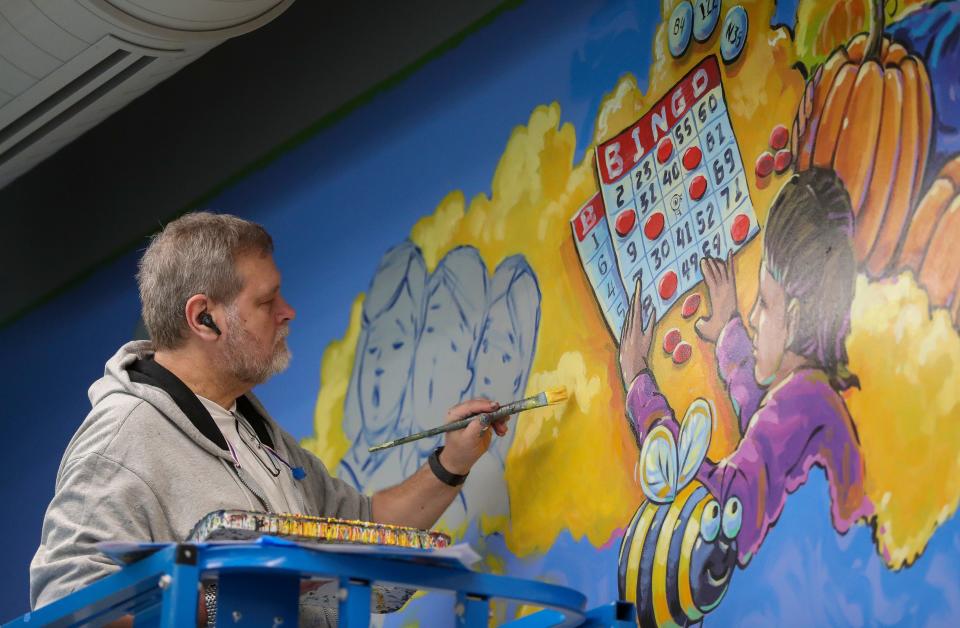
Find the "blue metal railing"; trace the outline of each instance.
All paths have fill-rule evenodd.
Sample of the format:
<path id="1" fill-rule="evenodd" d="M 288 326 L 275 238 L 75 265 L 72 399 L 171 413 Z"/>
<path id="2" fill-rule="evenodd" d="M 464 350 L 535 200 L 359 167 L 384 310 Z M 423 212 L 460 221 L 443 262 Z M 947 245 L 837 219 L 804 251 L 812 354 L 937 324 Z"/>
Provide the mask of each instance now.
<path id="1" fill-rule="evenodd" d="M 550 626 L 636 626 L 633 605 L 618 603 L 586 611 L 586 597 L 575 589 L 531 580 L 473 572 L 454 561 L 434 561 L 415 551 L 408 555 L 339 553 L 335 551 L 316 551 L 304 546 L 251 543 L 236 544 L 171 544 L 83 589 L 5 624 L 12 627 L 101 625 L 125 615 L 133 615 L 136 626 L 196 626 L 200 578 L 218 578 L 217 626 L 295 626 L 297 622 L 301 578 L 323 576 L 338 580 L 339 625 L 353 628 L 370 625 L 371 583 L 397 584 L 411 588 L 454 592 L 457 596 L 456 625 L 475 628 L 488 626 L 489 601 L 494 598 L 518 601 L 546 609 L 505 625 L 525 627 Z"/>

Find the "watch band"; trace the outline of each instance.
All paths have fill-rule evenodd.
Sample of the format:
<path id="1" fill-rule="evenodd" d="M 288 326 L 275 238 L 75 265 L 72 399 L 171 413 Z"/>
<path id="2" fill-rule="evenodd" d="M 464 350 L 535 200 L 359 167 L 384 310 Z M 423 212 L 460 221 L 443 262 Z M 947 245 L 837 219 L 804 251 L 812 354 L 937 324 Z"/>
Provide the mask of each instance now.
<path id="1" fill-rule="evenodd" d="M 433 451 L 428 460 L 430 468 L 436 477 L 442 482 L 450 486 L 455 487 L 462 485 L 465 481 L 468 474 L 460 475 L 452 473 L 445 469 L 439 459 L 440 454 L 443 450 L 445 446 L 441 446 Z"/>

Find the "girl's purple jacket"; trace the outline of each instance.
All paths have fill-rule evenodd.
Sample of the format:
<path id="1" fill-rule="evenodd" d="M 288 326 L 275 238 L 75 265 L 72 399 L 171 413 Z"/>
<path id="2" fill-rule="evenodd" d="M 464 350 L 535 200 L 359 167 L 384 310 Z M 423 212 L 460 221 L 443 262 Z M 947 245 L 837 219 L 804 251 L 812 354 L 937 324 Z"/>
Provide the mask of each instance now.
<path id="1" fill-rule="evenodd" d="M 733 495 L 740 499 L 743 509 L 742 527 L 737 538 L 739 564 L 745 566 L 756 552 L 783 509 L 788 494 L 806 482 L 811 467 L 816 464 L 825 470 L 830 489 L 833 525 L 839 533 L 845 533 L 857 519 L 873 515 L 873 506 L 866 497 L 863 483 L 864 469 L 856 428 L 841 397 L 830 385 L 826 373 L 816 368 L 799 369 L 774 388 L 764 389 L 755 381 L 752 345 L 740 317 L 735 317 L 724 327 L 716 346 L 719 373 L 726 386 L 739 420 L 741 439 L 735 451 L 718 463 L 705 459 L 696 476 L 722 505 Z M 662 423 L 678 438 L 679 426 L 673 412 L 649 371 L 643 371 L 631 384 L 626 399 L 627 415 L 634 424 L 639 446 L 652 428 Z"/>

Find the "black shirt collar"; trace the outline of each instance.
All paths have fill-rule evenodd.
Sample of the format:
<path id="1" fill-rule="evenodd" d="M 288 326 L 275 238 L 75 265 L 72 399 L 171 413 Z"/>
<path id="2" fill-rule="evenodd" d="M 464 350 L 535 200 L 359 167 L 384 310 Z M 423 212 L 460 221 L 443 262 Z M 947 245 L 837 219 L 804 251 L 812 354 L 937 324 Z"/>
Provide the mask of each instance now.
<path id="1" fill-rule="evenodd" d="M 166 392 L 196 428 L 208 439 L 224 451 L 228 450 L 227 443 L 210 414 L 198 398 L 178 377 L 155 361 L 152 357 L 136 360 L 127 368 L 131 381 L 156 387 Z M 266 420 L 245 394 L 236 400 L 238 410 L 253 428 L 261 442 L 274 448 L 274 443 L 266 424 Z"/>

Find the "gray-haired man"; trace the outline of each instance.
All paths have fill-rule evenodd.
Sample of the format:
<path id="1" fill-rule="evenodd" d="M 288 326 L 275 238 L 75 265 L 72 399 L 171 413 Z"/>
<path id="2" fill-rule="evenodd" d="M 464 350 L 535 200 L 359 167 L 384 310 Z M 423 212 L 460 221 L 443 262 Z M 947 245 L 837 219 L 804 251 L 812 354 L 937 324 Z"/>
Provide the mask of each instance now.
<path id="1" fill-rule="evenodd" d="M 232 216 L 196 212 L 172 222 L 152 240 L 140 263 L 138 278 L 144 319 L 152 340 L 127 343 L 106 363 L 105 373 L 89 390 L 92 409 L 67 447 L 57 477 L 55 494 L 44 518 L 41 542 L 31 566 L 31 603 L 35 609 L 118 569 L 95 549 L 96 542 L 109 540 L 182 541 L 202 516 L 217 509 L 248 509 L 378 521 L 424 528 L 432 526 L 455 497 L 465 475 L 489 446 L 491 433 L 481 433 L 479 424 L 447 435 L 446 446 L 435 454 L 440 465 L 426 465 L 402 483 L 367 497 L 330 475 L 322 463 L 275 423 L 250 390 L 287 366 L 290 356 L 285 340 L 295 312 L 281 295 L 280 274 L 274 263 L 272 239 L 261 226 Z M 449 410 L 448 421 L 497 408 L 497 403 L 473 399 Z M 500 436 L 506 433 L 505 424 L 493 425 Z"/>

